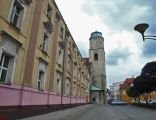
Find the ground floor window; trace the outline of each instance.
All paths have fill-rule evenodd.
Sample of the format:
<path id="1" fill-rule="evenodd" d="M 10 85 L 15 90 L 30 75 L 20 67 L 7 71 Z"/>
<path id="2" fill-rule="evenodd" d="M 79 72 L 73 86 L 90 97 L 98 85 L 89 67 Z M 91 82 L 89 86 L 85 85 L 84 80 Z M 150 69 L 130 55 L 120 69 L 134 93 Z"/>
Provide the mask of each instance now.
<path id="1" fill-rule="evenodd" d="M 10 56 L 9 57 L 6 53 L 5 55 L 3 51 L 0 62 L 0 81 L 4 83 L 6 83 L 8 71 L 9 70 Z"/>
<path id="2" fill-rule="evenodd" d="M 38 78 L 37 82 L 37 86 L 38 90 L 44 90 L 45 77 L 46 71 L 46 64 L 40 61 L 39 64 Z"/>
<path id="3" fill-rule="evenodd" d="M 16 60 L 18 56 L 16 55 L 18 55 L 18 51 L 21 44 L 18 41 L 8 34 L 4 32 L 2 35 L 0 45 L 0 83 L 2 83 L 11 84 L 13 76 L 15 70 Z"/>

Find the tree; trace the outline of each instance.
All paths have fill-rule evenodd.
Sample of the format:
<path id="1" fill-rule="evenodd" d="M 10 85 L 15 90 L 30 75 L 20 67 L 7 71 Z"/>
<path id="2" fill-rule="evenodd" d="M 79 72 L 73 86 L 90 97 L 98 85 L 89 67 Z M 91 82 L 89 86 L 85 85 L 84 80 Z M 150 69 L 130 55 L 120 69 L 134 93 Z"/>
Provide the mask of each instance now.
<path id="1" fill-rule="evenodd" d="M 148 89 L 147 91 L 150 91 L 148 92 L 156 90 L 156 62 L 154 61 L 155 62 L 150 62 L 145 65 L 142 69 L 141 76 L 145 79 L 147 80 L 146 83 L 148 86 L 147 90 Z"/>
<path id="2" fill-rule="evenodd" d="M 148 97 L 147 93 L 149 93 L 150 89 L 149 91 L 149 87 L 148 83 L 147 85 L 148 81 L 145 77 L 144 79 L 144 76 L 137 76 L 134 80 L 134 89 L 138 92 L 139 96 L 142 95 L 143 95 L 144 101 L 145 99 L 146 104 L 148 104 L 148 98 L 147 95 Z"/>
<path id="3" fill-rule="evenodd" d="M 139 94 L 135 88 L 133 87 L 129 87 L 126 91 L 127 95 L 130 97 L 131 97 L 135 98 L 139 96 Z"/>

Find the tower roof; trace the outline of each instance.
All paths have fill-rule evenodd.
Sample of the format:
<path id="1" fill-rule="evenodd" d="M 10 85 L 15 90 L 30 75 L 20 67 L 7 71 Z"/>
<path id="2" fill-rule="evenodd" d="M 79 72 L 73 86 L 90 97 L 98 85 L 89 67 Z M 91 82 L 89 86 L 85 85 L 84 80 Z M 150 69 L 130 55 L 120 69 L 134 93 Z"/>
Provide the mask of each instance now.
<path id="1" fill-rule="evenodd" d="M 102 37 L 102 33 L 97 31 L 96 31 L 92 33 L 91 34 L 91 38 L 93 38 Z"/>

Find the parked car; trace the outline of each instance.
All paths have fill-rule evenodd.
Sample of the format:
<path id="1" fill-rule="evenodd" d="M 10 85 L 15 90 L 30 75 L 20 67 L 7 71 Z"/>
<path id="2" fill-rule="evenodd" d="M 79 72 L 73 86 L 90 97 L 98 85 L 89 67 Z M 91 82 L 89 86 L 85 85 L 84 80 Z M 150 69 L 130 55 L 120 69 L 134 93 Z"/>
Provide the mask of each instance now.
<path id="1" fill-rule="evenodd" d="M 149 99 L 148 102 L 148 104 L 156 104 L 156 99 Z M 146 104 L 147 103 L 143 100 L 140 100 L 141 105 L 142 104 Z"/>
<path id="2" fill-rule="evenodd" d="M 127 103 L 120 100 L 113 100 L 112 102 L 111 100 L 111 105 L 116 106 L 117 105 L 121 105 L 126 106 L 127 104 Z"/>
<path id="3" fill-rule="evenodd" d="M 156 99 L 152 99 L 154 100 L 150 100 L 149 99 L 148 104 L 156 104 Z"/>

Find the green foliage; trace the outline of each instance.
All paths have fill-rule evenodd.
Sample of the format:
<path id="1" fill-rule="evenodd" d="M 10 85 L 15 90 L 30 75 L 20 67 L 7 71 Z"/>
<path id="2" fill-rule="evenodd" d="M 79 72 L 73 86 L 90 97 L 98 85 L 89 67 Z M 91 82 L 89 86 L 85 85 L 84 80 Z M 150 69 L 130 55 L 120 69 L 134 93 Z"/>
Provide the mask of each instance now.
<path id="1" fill-rule="evenodd" d="M 156 90 L 156 62 L 150 62 L 146 64 L 142 69 L 141 75 L 136 77 L 133 82 L 133 87 L 128 88 L 127 91 L 126 90 L 128 96 L 131 97 L 139 97 L 141 95 L 145 96 L 146 93 L 147 94 L 155 90 Z M 144 98 L 145 100 L 148 105 L 148 96 L 147 98 L 145 97 Z"/>
<path id="2" fill-rule="evenodd" d="M 139 97 L 139 94 L 134 87 L 129 87 L 126 91 L 127 95 L 130 97 L 134 98 Z"/>

